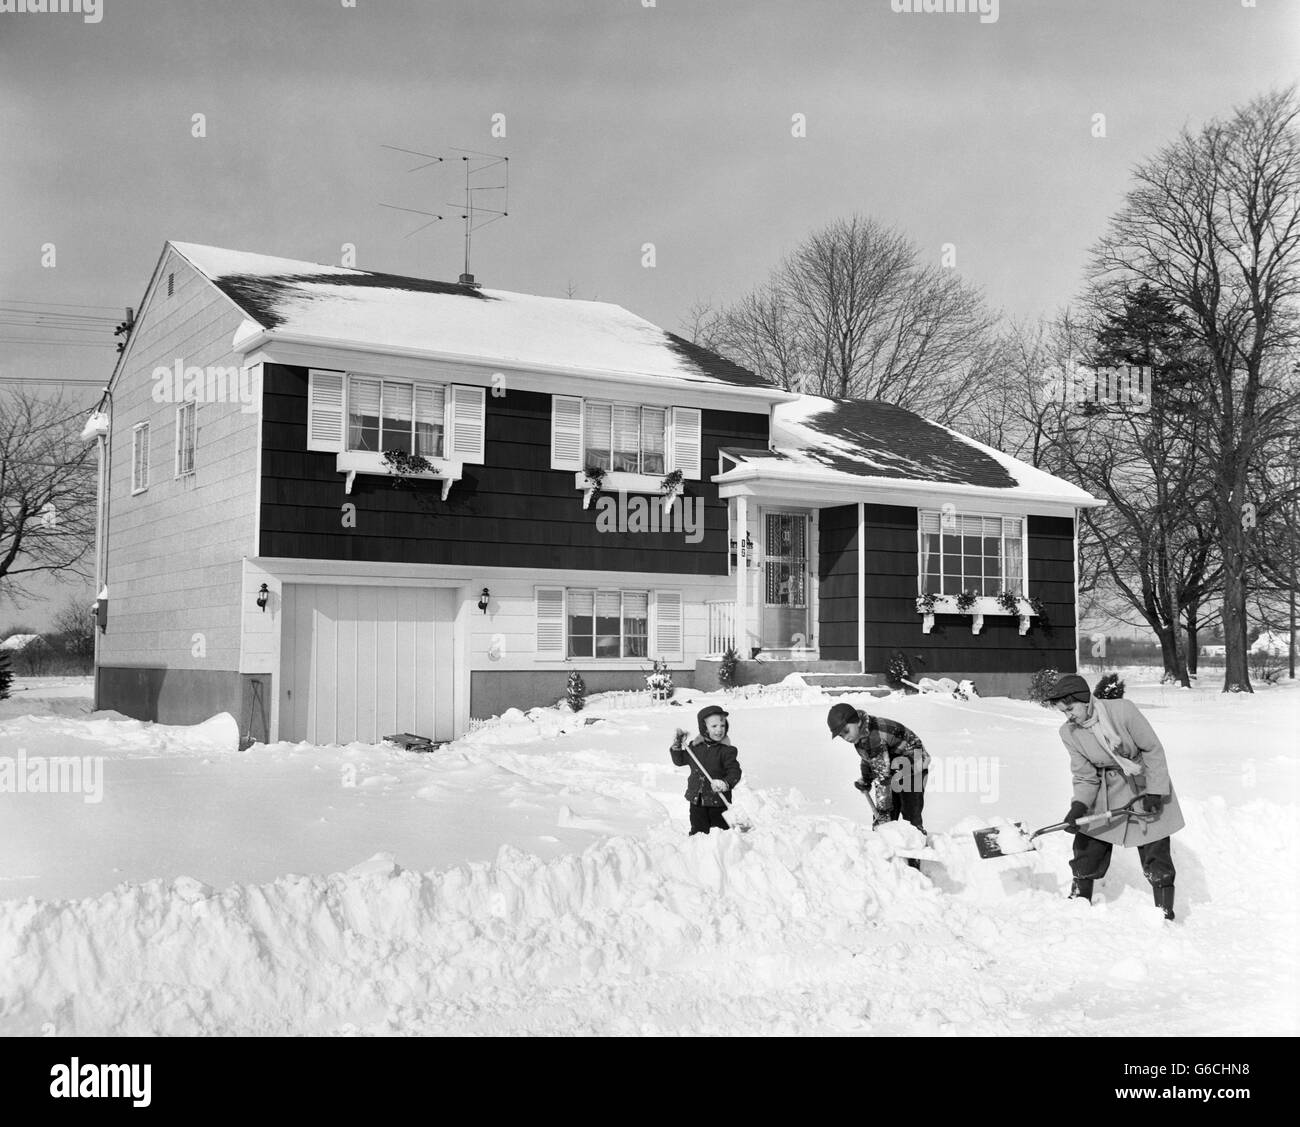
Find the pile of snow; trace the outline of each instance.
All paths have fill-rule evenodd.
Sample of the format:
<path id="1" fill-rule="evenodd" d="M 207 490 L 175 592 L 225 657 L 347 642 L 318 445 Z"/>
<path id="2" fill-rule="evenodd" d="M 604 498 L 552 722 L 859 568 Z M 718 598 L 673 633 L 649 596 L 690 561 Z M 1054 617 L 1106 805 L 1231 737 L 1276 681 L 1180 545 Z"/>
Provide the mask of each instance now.
<path id="1" fill-rule="evenodd" d="M 134 720 L 112 712 L 101 712 L 88 719 L 74 722 L 59 716 L 25 715 L 6 722 L 3 729 L 5 745 L 14 749 L 44 747 L 62 736 L 67 741 L 71 729 L 69 744 L 60 748 L 64 754 L 88 754 L 92 748 L 101 753 L 110 751 L 132 756 L 180 755 L 234 752 L 239 751 L 240 735 L 237 721 L 228 713 L 221 713 L 197 725 L 170 725 Z"/>
<path id="2" fill-rule="evenodd" d="M 980 1035 L 1297 1033 L 1297 690 L 1280 687 L 1251 699 L 1129 685 L 1165 744 L 1188 824 L 1174 839 L 1178 924 L 1162 924 L 1133 850 L 1118 849 L 1090 907 L 1067 899 L 1071 837 L 1052 832 L 1024 853 L 983 861 L 974 850 L 973 829 L 1055 823 L 1070 801 L 1070 767 L 1052 713 L 1030 702 L 923 694 L 861 703 L 918 731 L 934 757 L 925 810 L 929 840 L 904 822 L 871 829 L 852 748 L 827 736 L 819 692 L 802 705 L 731 694 L 697 694 L 686 704 L 574 714 L 560 708 L 511 713 L 430 755 L 382 745 L 279 744 L 238 753 L 229 716 L 187 730 L 101 717 L 0 719 L 0 748 L 105 756 L 103 804 L 60 795 L 0 795 L 0 977 L 0 1033 L 216 1033 L 942 1033 Z M 745 775 L 735 797 L 754 830 L 687 838 L 686 770 L 672 766 L 666 750 L 674 727 L 693 728 L 694 707 L 716 700 L 728 708 Z M 914 870 L 896 855 L 923 848 L 929 858 Z M 980 771 L 949 769 L 963 757 Z"/>

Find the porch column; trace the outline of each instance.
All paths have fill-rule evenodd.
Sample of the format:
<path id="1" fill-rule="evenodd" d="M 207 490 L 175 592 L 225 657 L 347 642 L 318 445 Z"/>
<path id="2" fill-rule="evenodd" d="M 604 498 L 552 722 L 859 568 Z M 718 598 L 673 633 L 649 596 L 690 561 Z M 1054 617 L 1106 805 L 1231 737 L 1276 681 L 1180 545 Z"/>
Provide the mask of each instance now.
<path id="1" fill-rule="evenodd" d="M 736 562 L 736 573 L 737 583 L 735 605 L 735 644 L 741 659 L 748 660 L 752 648 L 749 642 L 746 599 L 747 595 L 749 560 L 743 550 L 747 529 L 747 497 L 739 494 L 735 499 L 736 509 L 735 516 L 736 520 L 735 527 L 737 543 Z"/>
<path id="2" fill-rule="evenodd" d="M 858 636 L 858 659 L 861 673 L 866 673 L 865 664 L 866 635 L 865 620 L 865 502 L 858 502 L 857 555 L 857 614 Z"/>

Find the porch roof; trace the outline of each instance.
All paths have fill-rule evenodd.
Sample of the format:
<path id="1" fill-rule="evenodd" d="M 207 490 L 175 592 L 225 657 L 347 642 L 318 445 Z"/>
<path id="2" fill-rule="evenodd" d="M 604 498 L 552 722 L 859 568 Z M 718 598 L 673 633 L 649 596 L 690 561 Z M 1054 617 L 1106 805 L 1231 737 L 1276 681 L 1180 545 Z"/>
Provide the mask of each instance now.
<path id="1" fill-rule="evenodd" d="M 771 450 L 727 448 L 721 452 L 737 464 L 712 479 L 724 486 L 747 482 L 826 487 L 828 501 L 841 502 L 846 492 L 924 493 L 961 495 L 1073 507 L 1096 507 L 1104 503 L 1071 483 L 895 405 L 877 401 L 840 400 L 803 395 L 797 400 L 774 407 Z"/>

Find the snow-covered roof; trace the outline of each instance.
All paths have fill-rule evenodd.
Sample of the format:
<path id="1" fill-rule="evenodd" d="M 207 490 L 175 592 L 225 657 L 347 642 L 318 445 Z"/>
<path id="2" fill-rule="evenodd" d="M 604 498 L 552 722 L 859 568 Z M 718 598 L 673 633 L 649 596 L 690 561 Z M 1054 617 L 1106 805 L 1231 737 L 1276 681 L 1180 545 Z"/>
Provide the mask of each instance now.
<path id="1" fill-rule="evenodd" d="M 18 652 L 25 649 L 40 638 L 40 634 L 14 634 L 0 642 L 0 650 Z"/>
<path id="2" fill-rule="evenodd" d="M 855 486 L 943 488 L 957 487 L 960 491 L 989 491 L 1008 496 L 1082 507 L 1093 507 L 1102 503 L 1081 488 L 903 408 L 877 400 L 840 400 L 806 395 L 793 402 L 778 404 L 774 410 L 770 450 L 731 449 L 725 452 L 739 464 L 718 479 L 725 482 L 749 477 Z"/>
<path id="3" fill-rule="evenodd" d="M 612 303 L 549 297 L 332 266 L 173 241 L 170 245 L 225 293 L 253 323 L 238 338 L 243 343 L 268 329 L 272 336 L 345 347 L 381 346 L 422 355 L 438 355 L 505 366 L 630 375 L 754 389 L 785 396 L 765 379 Z"/>

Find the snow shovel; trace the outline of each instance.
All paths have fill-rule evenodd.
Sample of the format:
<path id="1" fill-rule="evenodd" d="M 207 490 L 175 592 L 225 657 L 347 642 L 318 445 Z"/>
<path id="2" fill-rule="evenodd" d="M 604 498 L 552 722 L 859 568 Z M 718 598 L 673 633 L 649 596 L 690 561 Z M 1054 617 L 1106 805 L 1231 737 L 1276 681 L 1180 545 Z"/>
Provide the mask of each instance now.
<path id="1" fill-rule="evenodd" d="M 1030 834 L 1025 833 L 1023 823 L 1017 822 L 1012 826 L 992 827 L 972 831 L 980 859 L 990 859 L 1033 850 L 1035 839 L 1045 834 L 1065 829 L 1071 824 L 1063 821 L 1039 829 Z M 1133 808 L 1143 796 L 1137 796 L 1119 808 L 1079 818 L 1073 823 L 1077 828 L 1119 817 L 1141 817 Z"/>
<path id="2" fill-rule="evenodd" d="M 721 791 L 715 791 L 721 798 L 728 812 L 733 813 L 736 828 L 742 833 L 750 832 L 752 825 L 742 814 L 736 813 L 733 805 L 727 798 L 725 793 Z M 695 765 L 706 778 L 712 781 L 711 777 L 691 750 L 689 743 L 682 740 L 682 746 Z"/>

